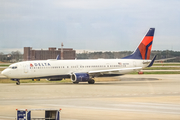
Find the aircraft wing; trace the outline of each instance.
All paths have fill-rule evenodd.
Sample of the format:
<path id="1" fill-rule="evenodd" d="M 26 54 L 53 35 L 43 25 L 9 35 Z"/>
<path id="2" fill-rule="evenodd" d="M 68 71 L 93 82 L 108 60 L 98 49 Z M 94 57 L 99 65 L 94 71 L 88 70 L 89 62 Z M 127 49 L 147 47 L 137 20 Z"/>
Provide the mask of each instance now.
<path id="1" fill-rule="evenodd" d="M 99 73 L 112 72 L 118 72 L 128 70 L 139 70 L 143 68 L 141 67 L 135 67 L 131 68 L 127 68 L 115 69 L 104 70 L 90 71 L 87 73 L 92 74 Z"/>

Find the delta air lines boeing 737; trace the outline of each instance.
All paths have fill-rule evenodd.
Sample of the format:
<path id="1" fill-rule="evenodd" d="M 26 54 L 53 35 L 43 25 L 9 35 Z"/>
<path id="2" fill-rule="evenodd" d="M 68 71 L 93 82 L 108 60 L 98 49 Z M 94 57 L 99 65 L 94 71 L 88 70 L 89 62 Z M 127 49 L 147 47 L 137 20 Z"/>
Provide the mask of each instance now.
<path id="1" fill-rule="evenodd" d="M 152 60 L 148 60 L 150 59 L 151 50 L 153 41 L 153 39 L 155 28 L 150 28 L 149 30 L 141 42 L 138 47 L 132 54 L 121 59 L 102 59 L 74 60 L 45 60 L 31 61 L 27 61 L 15 63 L 9 66 L 7 69 L 3 70 L 1 74 L 2 74 L 7 77 L 14 81 L 16 81 L 16 84 L 19 85 L 21 79 L 46 79 L 50 81 L 62 80 L 63 79 L 69 78 L 71 79 L 73 83 L 86 82 L 90 84 L 94 84 L 95 83 L 94 78 L 97 77 L 103 77 L 118 76 L 134 71 L 139 71 L 144 68 L 147 67 L 151 67 L 156 57 L 156 55 Z"/>

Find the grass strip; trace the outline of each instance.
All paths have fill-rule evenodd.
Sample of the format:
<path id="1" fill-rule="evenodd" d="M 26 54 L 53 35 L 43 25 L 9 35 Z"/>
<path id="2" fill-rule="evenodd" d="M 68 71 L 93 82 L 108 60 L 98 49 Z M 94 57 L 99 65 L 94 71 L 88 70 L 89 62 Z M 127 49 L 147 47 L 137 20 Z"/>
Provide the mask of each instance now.
<path id="1" fill-rule="evenodd" d="M 150 67 L 149 68 L 145 68 L 142 70 L 180 70 L 180 67 Z"/>
<path id="2" fill-rule="evenodd" d="M 0 68 L 0 71 L 2 71 L 7 68 Z"/>
<path id="3" fill-rule="evenodd" d="M 32 79 L 26 79 L 24 80 L 20 80 L 20 83 L 64 83 L 71 82 L 71 80 L 69 79 L 64 80 L 60 81 L 47 81 L 46 79 L 42 79 L 39 81 L 32 81 Z M 9 79 L 0 79 L 0 83 L 16 83 L 16 81 L 13 81 Z"/>
<path id="4" fill-rule="evenodd" d="M 24 80 L 20 80 L 20 83 L 72 83 L 71 79 L 67 79 L 59 81 L 47 81 L 46 79 L 42 79 L 39 81 L 32 81 L 32 79 L 26 79 Z M 115 77 L 100 77 L 98 78 L 99 77 L 95 78 L 95 81 L 98 82 L 115 81 L 120 80 Z M 4 79 L 0 79 L 0 83 L 16 83 L 16 81 L 13 81 L 9 79 L 5 78 Z"/>
<path id="5" fill-rule="evenodd" d="M 180 74 L 180 71 L 153 71 L 155 72 L 152 71 L 150 72 L 142 72 L 145 74 Z M 131 74 L 138 74 L 138 72 L 130 72 L 132 73 L 128 73 Z"/>
<path id="6" fill-rule="evenodd" d="M 180 66 L 180 64 L 171 64 L 173 63 L 167 64 L 168 63 L 164 64 L 153 64 L 153 66 Z"/>
<path id="7" fill-rule="evenodd" d="M 0 67 L 8 67 L 10 65 L 0 65 Z"/>

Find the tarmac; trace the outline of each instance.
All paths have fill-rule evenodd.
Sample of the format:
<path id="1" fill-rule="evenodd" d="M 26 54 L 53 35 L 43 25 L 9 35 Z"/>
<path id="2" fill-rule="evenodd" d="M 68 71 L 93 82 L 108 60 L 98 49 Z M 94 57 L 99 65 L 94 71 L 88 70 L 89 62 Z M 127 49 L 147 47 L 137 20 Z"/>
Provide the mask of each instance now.
<path id="1" fill-rule="evenodd" d="M 3 84 L 5 83 L 0 84 L 0 120 L 14 120 L 16 115 L 16 109 L 49 108 L 62 109 L 61 114 L 61 120 L 121 120 L 119 119 L 132 120 L 136 119 L 141 120 L 150 120 L 155 119 L 166 120 L 180 120 L 180 75 L 176 74 L 177 75 L 126 75 L 117 77 L 118 81 L 102 82 L 96 82 L 95 84 L 79 83 L 81 84 L 63 83 L 22 83 L 18 87 L 15 83 Z M 34 114 L 35 117 L 38 114 Z"/>

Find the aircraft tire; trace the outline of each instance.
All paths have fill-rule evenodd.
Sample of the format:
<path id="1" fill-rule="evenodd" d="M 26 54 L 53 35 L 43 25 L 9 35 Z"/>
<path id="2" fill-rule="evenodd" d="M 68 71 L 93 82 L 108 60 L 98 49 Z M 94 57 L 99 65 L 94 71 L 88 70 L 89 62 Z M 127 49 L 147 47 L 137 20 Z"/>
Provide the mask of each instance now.
<path id="1" fill-rule="evenodd" d="M 78 84 L 80 82 L 73 82 L 73 84 Z"/>
<path id="2" fill-rule="evenodd" d="M 16 85 L 20 85 L 20 81 L 18 81 L 17 80 Z"/>
<path id="3" fill-rule="evenodd" d="M 94 84 L 95 82 L 93 79 L 91 80 L 90 81 L 89 79 L 88 84 Z"/>

